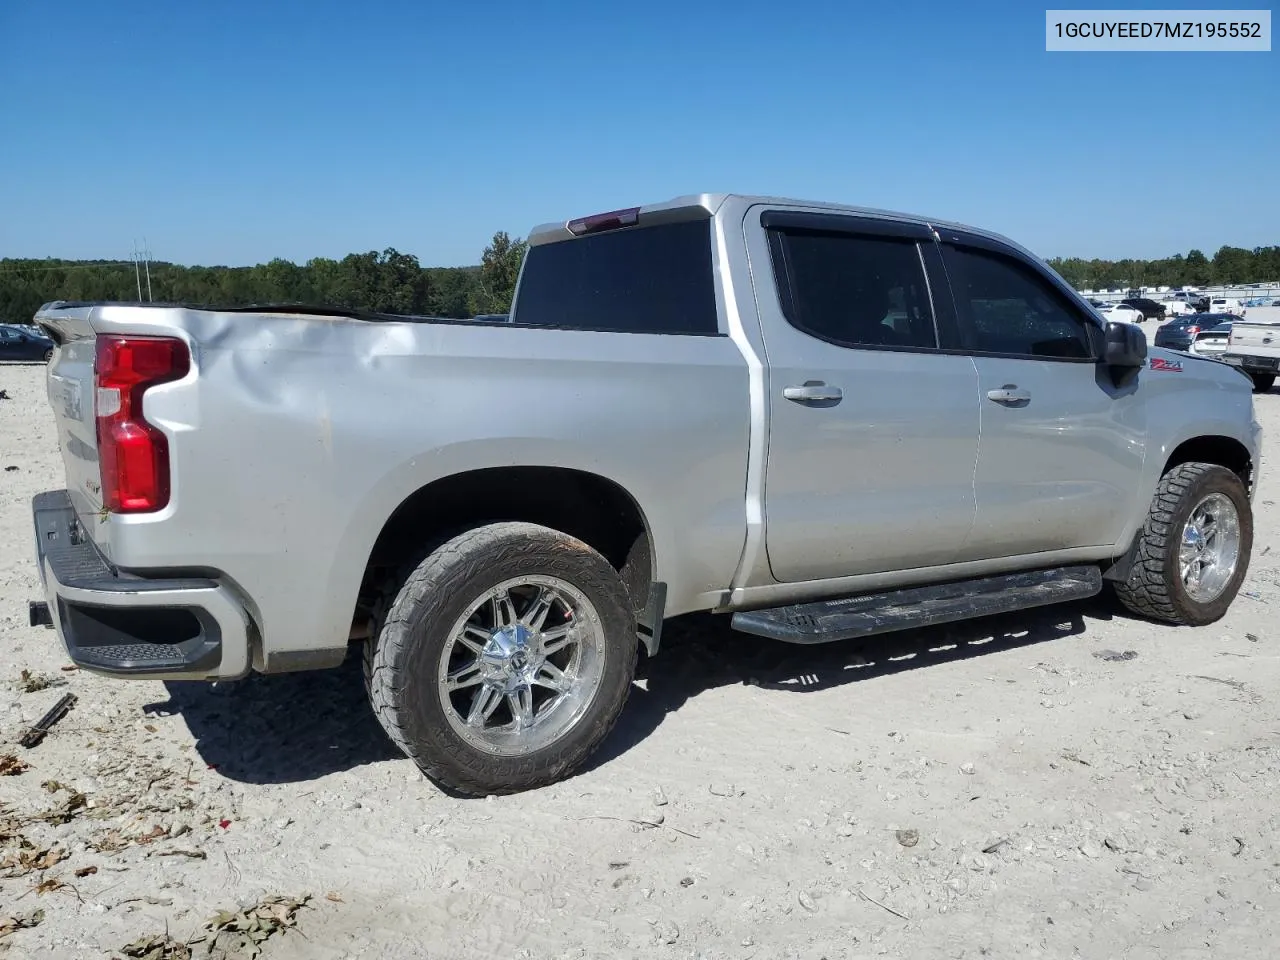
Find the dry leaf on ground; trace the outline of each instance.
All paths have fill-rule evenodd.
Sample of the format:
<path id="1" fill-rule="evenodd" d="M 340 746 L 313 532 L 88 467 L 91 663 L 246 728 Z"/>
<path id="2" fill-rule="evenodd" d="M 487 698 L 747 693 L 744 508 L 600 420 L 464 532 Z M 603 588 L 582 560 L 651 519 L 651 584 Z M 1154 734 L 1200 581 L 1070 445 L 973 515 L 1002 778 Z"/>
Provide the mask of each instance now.
<path id="1" fill-rule="evenodd" d="M 17 930 L 37 926 L 44 920 L 44 911 L 40 908 L 26 914 L 7 916 L 0 916 L 0 938 L 5 937 Z"/>

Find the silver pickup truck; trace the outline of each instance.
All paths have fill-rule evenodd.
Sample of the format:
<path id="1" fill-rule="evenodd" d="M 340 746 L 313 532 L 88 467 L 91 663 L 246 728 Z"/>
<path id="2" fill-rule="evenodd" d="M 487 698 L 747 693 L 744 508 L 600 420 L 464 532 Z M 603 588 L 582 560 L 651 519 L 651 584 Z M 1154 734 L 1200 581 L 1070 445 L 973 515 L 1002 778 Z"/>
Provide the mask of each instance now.
<path id="1" fill-rule="evenodd" d="M 57 344 L 47 379 L 66 469 L 66 489 L 41 493 L 32 505 L 44 598 L 31 602 L 31 624 L 56 627 L 73 661 L 88 670 L 124 677 L 217 679 L 336 666 L 361 645 L 371 705 L 391 739 L 438 783 L 469 794 L 525 790 L 569 775 L 603 740 L 624 707 L 640 651 L 657 654 L 664 619 L 700 610 L 728 615 L 735 629 L 796 644 L 831 641 L 1088 597 L 1110 586 L 1131 611 L 1174 624 L 1206 624 L 1225 614 L 1249 566 L 1261 440 L 1248 379 L 1224 363 L 1149 348 L 1136 325 L 1102 320 L 1054 271 L 1020 246 L 988 231 L 887 211 L 733 195 L 698 195 L 536 228 L 507 323 L 370 315 L 321 308 L 191 309 L 182 306 L 48 303 L 35 319 Z"/>

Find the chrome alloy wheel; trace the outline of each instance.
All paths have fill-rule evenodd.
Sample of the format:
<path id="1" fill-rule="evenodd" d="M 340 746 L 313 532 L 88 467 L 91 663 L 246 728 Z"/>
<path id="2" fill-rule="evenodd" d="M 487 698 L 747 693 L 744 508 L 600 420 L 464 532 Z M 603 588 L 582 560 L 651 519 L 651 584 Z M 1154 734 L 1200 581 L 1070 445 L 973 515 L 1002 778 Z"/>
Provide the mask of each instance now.
<path id="1" fill-rule="evenodd" d="M 1239 562 L 1241 542 L 1240 519 L 1234 503 L 1222 493 L 1212 493 L 1201 500 L 1192 511 L 1182 531 L 1179 553 L 1180 577 L 1189 598 L 1200 603 L 1211 602 L 1221 595 L 1235 574 Z"/>
<path id="2" fill-rule="evenodd" d="M 584 594 L 568 582 L 553 576 L 530 575 L 503 581 L 475 602 L 455 623 L 442 652 L 438 668 L 439 695 L 451 728 L 473 747 L 498 756 L 522 756 L 554 744 L 580 721 L 599 689 L 604 667 L 604 632 L 598 612 Z"/>

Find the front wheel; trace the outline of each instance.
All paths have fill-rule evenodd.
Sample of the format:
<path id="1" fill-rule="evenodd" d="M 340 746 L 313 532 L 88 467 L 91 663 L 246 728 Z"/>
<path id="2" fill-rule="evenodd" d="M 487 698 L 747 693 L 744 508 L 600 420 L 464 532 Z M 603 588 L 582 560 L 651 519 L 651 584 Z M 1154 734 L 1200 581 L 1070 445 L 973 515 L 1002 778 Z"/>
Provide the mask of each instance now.
<path id="1" fill-rule="evenodd" d="M 50 349 L 46 350 L 43 356 L 43 362 L 48 363 L 52 360 L 54 351 L 51 347 Z"/>
<path id="2" fill-rule="evenodd" d="M 1171 469 L 1160 481 L 1146 521 L 1138 535 L 1138 553 L 1128 580 L 1116 585 L 1117 596 L 1130 611 L 1148 618 L 1185 625 L 1204 625 L 1222 618 L 1237 594 L 1248 569 L 1253 539 L 1253 520 L 1249 495 L 1241 478 L 1222 466 L 1204 463 L 1185 463 Z"/>
<path id="3" fill-rule="evenodd" d="M 1255 374 L 1250 374 L 1253 385 L 1254 392 L 1261 393 L 1269 391 L 1274 385 L 1276 378 L 1275 374 Z"/>
<path id="4" fill-rule="evenodd" d="M 404 581 L 368 654 L 368 691 L 378 719 L 392 740 L 432 779 L 460 793 L 472 795 L 512 793 L 552 783 L 568 775 L 592 754 L 614 725 L 627 699 L 636 664 L 638 641 L 628 593 L 616 570 L 592 547 L 558 531 L 528 523 L 502 521 L 460 534 L 434 550 Z"/>

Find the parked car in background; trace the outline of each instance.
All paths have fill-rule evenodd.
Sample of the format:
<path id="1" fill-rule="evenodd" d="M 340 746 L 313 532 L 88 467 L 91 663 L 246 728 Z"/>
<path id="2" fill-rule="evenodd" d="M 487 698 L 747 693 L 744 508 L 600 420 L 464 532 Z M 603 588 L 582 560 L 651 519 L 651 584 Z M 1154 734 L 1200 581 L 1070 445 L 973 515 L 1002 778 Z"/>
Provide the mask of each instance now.
<path id="1" fill-rule="evenodd" d="M 1238 299 L 1221 297 L 1215 297 L 1210 299 L 1208 312 L 1214 314 L 1230 314 L 1234 316 L 1241 317 L 1245 316 L 1245 308 Z"/>
<path id="2" fill-rule="evenodd" d="M 1154 346 L 1181 351 L 1187 351 L 1198 334 L 1236 318 L 1229 314 L 1191 314 L 1176 318 L 1158 327 L 1155 332 Z"/>
<path id="3" fill-rule="evenodd" d="M 1171 300 L 1161 302 L 1165 309 L 1165 316 L 1169 317 L 1187 315 L 1195 312 L 1193 305 L 1185 300 Z"/>
<path id="4" fill-rule="evenodd" d="M 1219 358 L 1226 352 L 1233 325 L 1231 321 L 1224 321 L 1213 326 L 1200 329 L 1194 336 L 1188 348 L 1188 353 L 1204 356 Z"/>
<path id="5" fill-rule="evenodd" d="M 1260 321 L 1250 322 L 1236 318 L 1233 322 L 1229 342 L 1222 359 L 1240 369 L 1252 379 L 1257 392 L 1270 391 L 1280 370 L 1280 323 Z"/>
<path id="6" fill-rule="evenodd" d="M 34 332 L 15 325 L 0 325 L 0 360 L 9 361 L 40 361 L 47 362 L 52 358 L 54 345 L 51 339 L 38 330 Z"/>
<path id="7" fill-rule="evenodd" d="M 1141 310 L 1136 307 L 1123 303 L 1114 303 L 1098 309 L 1104 319 L 1138 324 L 1145 319 Z"/>
<path id="8" fill-rule="evenodd" d="M 1144 319 L 1164 319 L 1166 312 L 1165 305 L 1149 298 L 1141 297 L 1132 297 L 1121 300 L 1122 304 L 1133 307 L 1141 311 Z"/>

